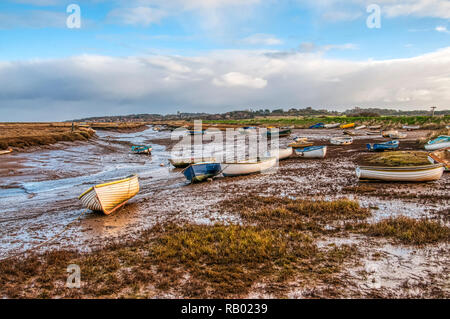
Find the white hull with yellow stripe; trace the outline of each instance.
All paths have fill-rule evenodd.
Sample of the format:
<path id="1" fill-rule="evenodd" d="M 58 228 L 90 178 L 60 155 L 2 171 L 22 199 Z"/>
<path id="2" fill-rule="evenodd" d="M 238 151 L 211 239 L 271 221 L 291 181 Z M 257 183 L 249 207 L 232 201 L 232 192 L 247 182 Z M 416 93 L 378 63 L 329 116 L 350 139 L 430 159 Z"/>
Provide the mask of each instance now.
<path id="1" fill-rule="evenodd" d="M 425 182 L 438 180 L 442 177 L 444 170 L 444 164 L 434 164 L 436 165 L 431 165 L 407 167 L 385 167 L 363 166 L 356 168 L 356 176 L 360 179 L 390 181 L 413 182 Z"/>
<path id="2" fill-rule="evenodd" d="M 109 183 L 101 184 L 92 187 L 82 194 L 79 198 L 84 206 L 89 209 L 96 211 L 101 211 L 106 215 L 110 214 L 122 206 L 139 192 L 139 183 L 137 174 L 124 179 L 115 181 Z"/>

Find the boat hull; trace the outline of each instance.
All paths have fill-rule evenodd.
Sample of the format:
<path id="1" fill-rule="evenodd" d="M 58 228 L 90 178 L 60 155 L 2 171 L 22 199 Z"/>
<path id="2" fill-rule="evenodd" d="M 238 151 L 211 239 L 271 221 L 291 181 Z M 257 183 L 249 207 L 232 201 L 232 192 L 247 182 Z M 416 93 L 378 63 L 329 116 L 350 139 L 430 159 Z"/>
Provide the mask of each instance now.
<path id="1" fill-rule="evenodd" d="M 124 179 L 108 183 L 96 185 L 85 192 L 79 197 L 84 207 L 85 207 L 94 211 L 101 211 L 105 214 L 108 215 L 124 205 L 129 200 L 139 192 L 139 185 L 138 176 L 134 175 Z"/>
<path id="2" fill-rule="evenodd" d="M 372 144 L 368 144 L 366 145 L 368 149 L 368 150 L 373 151 L 396 150 L 395 149 L 399 147 L 399 142 L 397 141 L 392 141 L 390 142 L 382 143 L 376 144 L 378 143 Z"/>
<path id="3" fill-rule="evenodd" d="M 450 141 L 449 142 L 445 142 L 430 144 L 426 144 L 424 149 L 432 151 L 437 150 L 448 148 L 450 147 Z"/>
<path id="4" fill-rule="evenodd" d="M 196 163 L 198 164 L 193 164 L 186 168 L 183 172 L 184 176 L 192 183 L 202 182 L 206 180 L 219 174 L 221 169 L 220 163 Z"/>
<path id="5" fill-rule="evenodd" d="M 265 171 L 275 166 L 277 161 L 277 157 L 273 157 L 256 162 L 246 161 L 248 162 L 234 163 L 221 163 L 222 169 L 222 174 L 227 177 L 246 175 L 258 173 Z"/>
<path id="6" fill-rule="evenodd" d="M 444 165 L 446 171 L 450 171 L 450 148 L 446 148 L 448 149 L 445 149 L 433 152 L 428 154 L 429 158 L 431 163 L 440 163 Z"/>
<path id="7" fill-rule="evenodd" d="M 169 162 L 176 168 L 185 168 L 192 164 L 200 163 L 205 162 L 215 162 L 217 158 L 211 157 L 205 157 L 201 158 L 173 158 L 169 159 Z"/>
<path id="8" fill-rule="evenodd" d="M 343 129 L 351 128 L 355 126 L 355 123 L 351 123 L 347 124 L 344 124 L 339 127 Z"/>
<path id="9" fill-rule="evenodd" d="M 318 146 L 314 147 L 309 147 L 301 149 L 296 149 L 295 151 L 298 156 L 305 158 L 324 158 L 326 155 L 327 151 L 327 147 L 325 146 Z"/>
<path id="10" fill-rule="evenodd" d="M 275 157 L 279 160 L 283 160 L 289 157 L 293 154 L 293 148 L 291 147 L 290 147 L 283 149 L 279 149 L 277 153 L 276 149 L 275 151 L 271 151 L 270 154 L 271 157 Z"/>
<path id="11" fill-rule="evenodd" d="M 435 165 L 431 165 L 411 167 L 384 167 L 362 166 L 356 168 L 356 174 L 359 179 L 364 180 L 373 180 L 407 182 L 426 182 L 439 180 L 442 176 L 444 169 L 443 164 L 439 164 Z"/>
<path id="12" fill-rule="evenodd" d="M 12 153 L 13 150 L 11 149 L 7 149 L 9 150 L 0 150 L 0 155 L 3 155 Z"/>
<path id="13" fill-rule="evenodd" d="M 349 137 L 348 138 L 344 138 L 340 137 L 342 138 L 334 138 L 330 139 L 330 143 L 334 145 L 349 145 L 353 143 L 353 138 Z"/>
<path id="14" fill-rule="evenodd" d="M 337 124 L 326 124 L 325 123 L 324 128 L 330 129 L 334 128 L 338 128 L 341 124 L 339 123 L 335 123 Z"/>

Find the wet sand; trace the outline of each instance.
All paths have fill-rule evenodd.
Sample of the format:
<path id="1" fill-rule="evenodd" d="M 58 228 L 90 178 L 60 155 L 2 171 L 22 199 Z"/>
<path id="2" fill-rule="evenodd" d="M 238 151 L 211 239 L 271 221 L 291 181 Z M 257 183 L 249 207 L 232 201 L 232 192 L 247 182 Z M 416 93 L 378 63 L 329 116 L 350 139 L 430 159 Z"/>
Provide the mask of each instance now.
<path id="1" fill-rule="evenodd" d="M 379 136 L 356 135 L 351 146 L 328 146 L 330 136 L 341 136 L 341 130 L 294 130 L 293 135 L 309 137 L 317 145 L 328 145 L 327 157 L 322 160 L 306 160 L 295 156 L 280 163 L 278 170 L 273 173 L 231 178 L 218 177 L 211 182 L 189 185 L 179 169 L 174 169 L 168 162 L 170 155 L 167 151 L 176 143 L 170 139 L 170 132 L 157 132 L 150 129 L 140 132 L 129 133 L 98 131 L 96 139 L 84 142 L 54 144 L 51 148 L 4 156 L 0 172 L 0 258 L 26 250 L 54 236 L 84 211 L 76 197 L 93 184 L 134 173 L 140 174 L 141 192 L 123 208 L 111 216 L 104 216 L 90 211 L 86 213 L 55 241 L 40 250 L 70 248 L 88 251 L 113 241 L 134 238 L 140 230 L 147 229 L 160 222 L 172 221 L 211 224 L 217 222 L 240 223 L 239 215 L 219 205 L 225 199 L 232 199 L 247 194 L 274 196 L 289 196 L 293 198 L 318 198 L 333 199 L 345 197 L 358 200 L 363 207 L 372 207 L 374 214 L 371 221 L 403 215 L 415 218 L 428 218 L 444 220 L 450 211 L 449 183 L 450 177 L 447 172 L 440 181 L 424 184 L 398 183 L 361 183 L 356 179 L 355 168 L 358 156 L 365 152 L 365 143 L 387 140 Z M 423 247 L 397 246 L 386 240 L 375 240 L 357 235 L 346 238 L 328 238 L 322 244 L 352 242 L 363 248 L 364 254 L 357 265 L 350 265 L 342 277 L 348 284 L 348 289 L 339 292 L 340 297 L 432 297 L 434 287 L 448 295 L 450 291 L 448 286 L 449 254 L 448 243 Z M 290 282 L 288 296 L 294 298 L 309 296 L 327 297 L 328 287 L 301 288 L 294 282 Z M 418 149 L 416 139 L 427 136 L 427 131 L 408 132 L 408 138 L 400 140 L 400 150 Z M 137 156 L 129 152 L 130 144 L 151 143 L 153 147 L 152 156 Z M 247 297 L 269 297 L 263 285 L 254 289 Z M 283 137 L 282 144 L 290 142 Z"/>

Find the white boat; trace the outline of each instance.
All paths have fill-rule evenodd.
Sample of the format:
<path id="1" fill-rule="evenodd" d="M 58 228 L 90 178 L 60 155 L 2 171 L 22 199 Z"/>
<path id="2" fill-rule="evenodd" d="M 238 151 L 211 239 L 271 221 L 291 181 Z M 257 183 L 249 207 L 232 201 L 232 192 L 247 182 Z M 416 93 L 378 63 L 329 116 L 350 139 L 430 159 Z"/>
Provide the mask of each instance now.
<path id="1" fill-rule="evenodd" d="M 389 130 L 387 131 L 382 131 L 381 134 L 383 137 L 390 137 L 390 135 L 395 135 L 399 133 L 397 130 Z"/>
<path id="2" fill-rule="evenodd" d="M 3 155 L 11 153 L 13 150 L 10 148 L 6 150 L 0 150 L 0 155 Z"/>
<path id="3" fill-rule="evenodd" d="M 368 129 L 380 129 L 381 127 L 381 125 L 375 125 L 371 126 L 368 126 Z"/>
<path id="4" fill-rule="evenodd" d="M 379 132 L 369 131 L 367 131 L 366 134 L 369 135 L 381 135 L 381 132 L 377 131 Z"/>
<path id="5" fill-rule="evenodd" d="M 335 128 L 339 127 L 341 124 L 342 123 L 335 123 L 331 124 L 325 124 L 324 127 L 328 129 Z"/>
<path id="6" fill-rule="evenodd" d="M 349 145 L 353 143 L 353 138 L 351 137 L 335 137 L 330 139 L 330 143 L 334 145 Z"/>
<path id="7" fill-rule="evenodd" d="M 90 188 L 79 196 L 83 206 L 94 211 L 101 211 L 105 214 L 108 215 L 124 205 L 127 201 L 136 195 L 139 191 L 139 183 L 137 175 L 133 175 L 124 179 L 102 184 L 96 185 Z"/>
<path id="8" fill-rule="evenodd" d="M 428 141 L 424 148 L 427 150 L 437 150 L 446 148 L 450 147 L 450 136 L 439 136 L 439 137 L 433 140 Z"/>
<path id="9" fill-rule="evenodd" d="M 412 130 L 416 130 L 420 129 L 420 126 L 419 125 L 413 126 L 404 125 L 402 128 L 408 130 L 408 131 Z"/>
<path id="10" fill-rule="evenodd" d="M 366 128 L 366 125 L 363 125 L 356 127 L 355 130 L 360 130 Z"/>
<path id="11" fill-rule="evenodd" d="M 407 137 L 407 134 L 405 133 L 399 132 L 395 132 L 397 133 L 392 133 L 388 134 L 389 139 L 390 138 L 397 139 L 402 139 Z"/>
<path id="12" fill-rule="evenodd" d="M 270 157 L 276 157 L 279 161 L 287 158 L 291 156 L 293 152 L 293 148 L 291 147 L 289 147 L 287 148 L 275 150 L 270 151 Z"/>
<path id="13" fill-rule="evenodd" d="M 327 146 L 312 146 L 310 147 L 303 148 L 297 149 L 295 149 L 296 154 L 301 157 L 306 158 L 324 158 L 326 155 L 327 150 Z"/>
<path id="14" fill-rule="evenodd" d="M 386 167 L 364 166 L 356 167 L 356 174 L 359 179 L 366 180 L 398 181 L 403 182 L 425 182 L 438 180 L 442 177 L 444 170 L 444 164 L 435 164 L 433 165 L 402 167 Z"/>
<path id="15" fill-rule="evenodd" d="M 277 157 L 268 157 L 266 158 L 262 158 L 255 160 L 250 160 L 239 162 L 227 162 L 221 163 L 222 174 L 227 177 L 234 176 L 246 175 L 263 172 L 275 166 L 277 162 Z"/>

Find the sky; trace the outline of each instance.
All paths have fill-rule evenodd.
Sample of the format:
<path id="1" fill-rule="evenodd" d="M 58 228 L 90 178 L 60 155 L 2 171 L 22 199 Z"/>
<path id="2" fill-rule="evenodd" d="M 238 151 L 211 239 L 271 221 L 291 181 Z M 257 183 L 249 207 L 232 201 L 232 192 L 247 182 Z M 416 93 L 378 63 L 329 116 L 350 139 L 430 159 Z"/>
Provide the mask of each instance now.
<path id="1" fill-rule="evenodd" d="M 219 113 L 235 110 L 314 107 L 340 111 L 355 107 L 377 107 L 410 110 L 437 106 L 438 110 L 450 109 L 450 0 L 148 0 L 1 0 L 0 5 L 0 122 L 15 121 L 59 121 L 95 116 L 152 113 L 200 112 Z"/>

